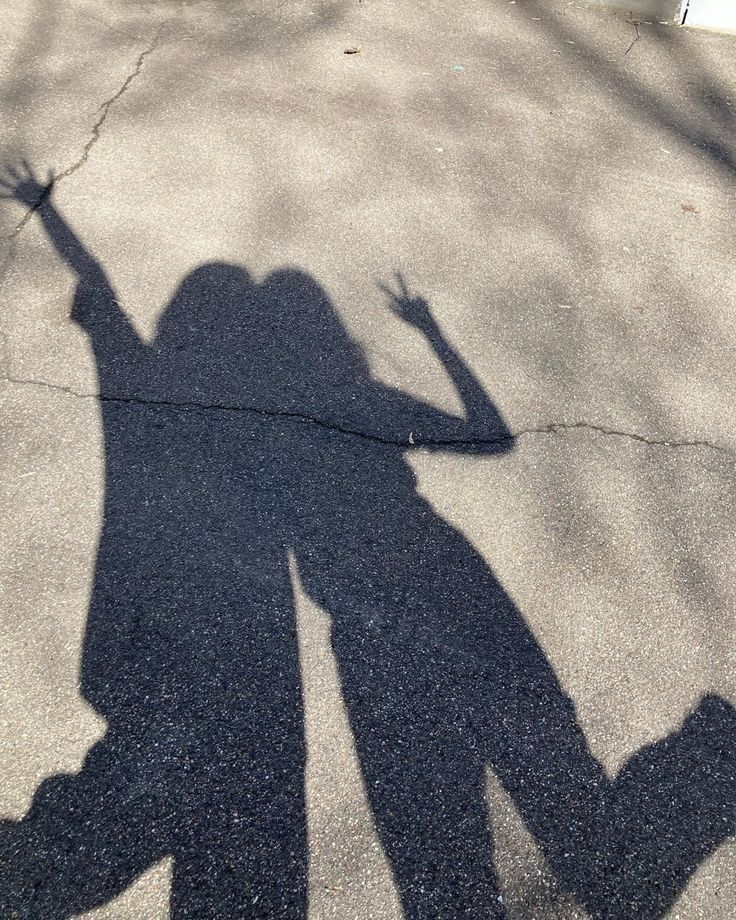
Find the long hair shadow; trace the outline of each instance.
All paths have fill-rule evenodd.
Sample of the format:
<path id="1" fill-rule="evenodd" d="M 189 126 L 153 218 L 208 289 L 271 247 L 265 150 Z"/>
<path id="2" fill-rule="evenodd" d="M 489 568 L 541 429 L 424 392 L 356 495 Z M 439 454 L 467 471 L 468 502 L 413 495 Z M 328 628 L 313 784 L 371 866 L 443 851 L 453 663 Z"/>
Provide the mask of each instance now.
<path id="1" fill-rule="evenodd" d="M 308 863 L 304 790 L 305 748 L 293 596 L 287 561 L 292 552 L 305 590 L 329 615 L 344 698 L 376 823 L 407 917 L 503 916 L 485 800 L 485 769 L 494 769 L 563 885 L 597 918 L 660 917 L 667 911 L 698 864 L 734 829 L 733 710 L 717 697 L 707 698 L 676 735 L 637 754 L 615 781 L 609 781 L 587 746 L 571 703 L 518 610 L 475 549 L 420 496 L 404 453 L 411 448 L 492 455 L 513 449 L 513 438 L 479 383 L 434 322 L 428 304 L 402 286 L 386 292 L 393 310 L 427 337 L 464 400 L 465 418 L 454 418 L 377 382 L 321 287 L 303 271 L 282 269 L 257 284 L 242 268 L 216 263 L 200 267 L 185 280 L 164 315 L 153 344 L 143 345 L 124 316 L 101 269 L 48 200 L 38 208 L 50 239 L 80 279 L 71 316 L 88 334 L 99 372 L 106 459 L 105 509 L 82 661 L 81 691 L 110 726 L 77 775 L 44 781 L 25 820 L 2 828 L 6 916 L 67 917 L 108 901 L 160 858 L 173 856 L 172 917 L 305 917 Z"/>

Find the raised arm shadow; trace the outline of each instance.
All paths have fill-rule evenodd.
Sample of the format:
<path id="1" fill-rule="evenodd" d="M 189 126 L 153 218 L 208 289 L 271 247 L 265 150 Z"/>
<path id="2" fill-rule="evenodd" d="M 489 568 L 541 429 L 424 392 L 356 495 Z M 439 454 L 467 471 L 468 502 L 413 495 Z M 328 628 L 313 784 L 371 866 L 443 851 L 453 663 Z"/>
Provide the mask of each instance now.
<path id="1" fill-rule="evenodd" d="M 429 304 L 423 297 L 411 294 L 402 275 L 398 272 L 395 277 L 395 287 L 380 285 L 392 312 L 423 335 L 444 367 L 462 402 L 464 413 L 462 418 L 443 411 L 392 387 L 376 385 L 371 395 L 372 408 L 380 422 L 390 430 L 407 432 L 405 447 L 460 453 L 483 454 L 498 454 L 512 450 L 514 438 L 501 415 L 472 370 L 446 337 L 432 314 Z"/>
<path id="2" fill-rule="evenodd" d="M 52 201 L 54 185 L 51 177 L 45 185 L 35 175 L 26 162 L 21 170 L 7 168 L 5 177 L 0 180 L 4 198 L 13 198 L 35 212 L 56 252 L 76 277 L 77 285 L 70 317 L 88 334 L 96 356 L 102 385 L 109 383 L 126 384 L 122 378 L 116 381 L 103 379 L 114 375 L 112 371 L 132 370 L 135 358 L 144 356 L 145 347 L 118 303 L 117 297 L 101 264 L 85 246 Z"/>

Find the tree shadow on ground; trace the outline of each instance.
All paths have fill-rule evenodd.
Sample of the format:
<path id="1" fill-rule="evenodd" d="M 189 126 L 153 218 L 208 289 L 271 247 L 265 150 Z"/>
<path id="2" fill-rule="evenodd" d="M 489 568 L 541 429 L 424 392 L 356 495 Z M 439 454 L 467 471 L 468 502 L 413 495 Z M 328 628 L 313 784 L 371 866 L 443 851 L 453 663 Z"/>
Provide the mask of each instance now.
<path id="1" fill-rule="evenodd" d="M 477 551 L 420 496 L 404 453 L 414 447 L 492 455 L 512 450 L 515 441 L 475 377 L 436 326 L 427 303 L 401 284 L 386 293 L 396 313 L 424 333 L 459 390 L 466 418 L 453 417 L 376 382 L 321 287 L 301 270 L 280 269 L 258 284 L 242 268 L 220 263 L 201 266 L 182 283 L 149 346 L 141 342 L 119 306 L 103 271 L 32 177 L 14 174 L 7 184 L 12 195 L 33 206 L 56 250 L 79 278 L 71 317 L 88 335 L 98 366 L 106 458 L 104 519 L 84 647 L 80 689 L 108 724 L 107 735 L 91 750 L 79 775 L 55 777 L 41 784 L 26 819 L 2 825 L 3 917 L 62 918 L 105 903 L 164 856 L 173 856 L 172 917 L 298 917 L 306 915 L 308 861 L 304 791 L 305 745 L 294 605 L 288 560 L 293 555 L 305 592 L 329 614 L 343 694 L 375 820 L 407 917 L 498 917 L 505 913 L 495 876 L 485 794 L 485 767 L 494 769 L 560 882 L 596 918 L 662 917 L 696 868 L 735 827 L 734 710 L 718 696 L 706 697 L 677 733 L 635 755 L 615 780 L 609 780 L 589 749 L 572 705 L 520 613 Z"/>

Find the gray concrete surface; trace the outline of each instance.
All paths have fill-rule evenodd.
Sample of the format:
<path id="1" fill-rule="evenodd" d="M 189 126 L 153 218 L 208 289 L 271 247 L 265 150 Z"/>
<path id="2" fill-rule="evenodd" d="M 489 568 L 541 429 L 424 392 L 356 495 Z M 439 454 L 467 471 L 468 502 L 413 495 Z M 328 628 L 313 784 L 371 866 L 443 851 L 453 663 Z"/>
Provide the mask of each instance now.
<path id="1" fill-rule="evenodd" d="M 641 25 L 638 36 L 625 16 L 556 2 L 167 2 L 5 1 L 0 59 L 1 161 L 54 174 L 53 206 L 90 255 L 65 240 L 50 206 L 1 202 L 2 518 L 0 684 L 0 871 L 8 916 L 123 918 L 285 916 L 318 918 L 431 916 L 732 918 L 736 913 L 733 742 L 736 515 L 736 285 L 734 273 L 736 50 L 733 38 Z M 385 295 L 397 272 L 428 302 L 436 327 Z M 243 266 L 252 277 L 213 267 L 180 292 L 191 271 L 215 263 Z"/>
<path id="2" fill-rule="evenodd" d="M 590 5 L 594 5 L 608 10 L 623 11 L 629 19 L 649 18 L 660 24 L 681 24 L 684 10 L 684 0 L 586 0 Z"/>

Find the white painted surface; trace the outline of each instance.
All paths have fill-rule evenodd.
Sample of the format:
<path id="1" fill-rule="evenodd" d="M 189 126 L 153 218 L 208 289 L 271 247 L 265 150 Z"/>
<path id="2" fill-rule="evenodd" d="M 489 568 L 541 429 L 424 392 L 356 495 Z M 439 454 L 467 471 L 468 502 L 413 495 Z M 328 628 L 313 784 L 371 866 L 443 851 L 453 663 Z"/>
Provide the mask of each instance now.
<path id="1" fill-rule="evenodd" d="M 736 32 L 736 0 L 690 0 L 686 21 L 685 25 Z"/>

